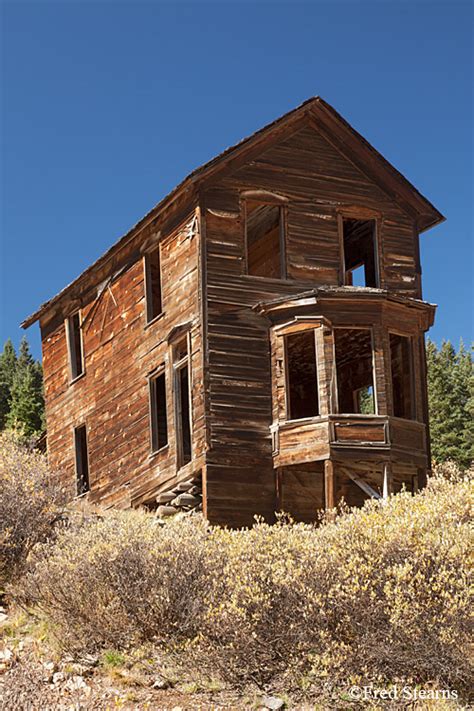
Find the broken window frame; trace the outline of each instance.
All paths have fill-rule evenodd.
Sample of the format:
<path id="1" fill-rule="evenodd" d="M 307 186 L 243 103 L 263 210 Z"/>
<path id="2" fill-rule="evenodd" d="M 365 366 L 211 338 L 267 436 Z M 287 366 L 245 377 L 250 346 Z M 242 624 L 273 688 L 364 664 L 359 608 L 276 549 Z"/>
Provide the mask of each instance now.
<path id="1" fill-rule="evenodd" d="M 254 279 L 275 280 L 288 280 L 287 269 L 287 203 L 286 199 L 266 193 L 260 194 L 245 193 L 242 199 L 241 210 L 242 214 L 244 241 L 244 275 Z M 247 215 L 248 202 L 257 202 L 263 205 L 277 207 L 279 210 L 279 239 L 280 275 L 277 277 L 251 274 L 249 271 L 248 226 Z"/>
<path id="2" fill-rule="evenodd" d="M 335 394 L 335 406 L 333 414 L 337 414 L 368 418 L 378 416 L 378 403 L 377 390 L 375 350 L 374 330 L 373 327 L 364 325 L 354 325 L 349 325 L 333 326 L 333 351 Z M 362 330 L 370 332 L 371 342 L 372 383 L 374 403 L 374 413 L 341 412 L 339 404 L 340 403 L 339 394 L 339 382 L 337 362 L 336 351 L 336 330 Z M 355 388 L 352 392 L 352 398 L 354 402 L 355 393 L 366 386 L 359 388 Z"/>
<path id="3" fill-rule="evenodd" d="M 85 368 L 84 345 L 82 326 L 82 311 L 79 309 L 66 318 L 67 345 L 69 366 L 70 383 L 74 382 L 85 374 Z M 78 321 L 77 328 L 74 324 L 76 316 Z M 79 354 L 77 353 L 77 341 L 79 346 Z M 75 340 L 78 335 L 78 341 Z"/>
<path id="4" fill-rule="evenodd" d="M 388 355 L 390 378 L 390 383 L 392 398 L 392 416 L 402 419 L 412 421 L 417 421 L 418 415 L 416 396 L 416 384 L 417 378 L 415 356 L 414 338 L 411 334 L 403 333 L 390 328 L 388 331 Z M 410 396 L 410 417 L 395 415 L 395 404 L 392 359 L 392 349 L 390 337 L 392 335 L 407 339 L 409 350 L 409 362 L 410 374 L 409 378 Z"/>
<path id="5" fill-rule="evenodd" d="M 297 331 L 289 329 L 288 332 L 282 334 L 283 342 L 283 358 L 284 378 L 285 422 L 297 422 L 305 420 L 310 420 L 321 417 L 320 375 L 320 369 L 318 359 L 318 348 L 317 333 L 320 326 L 314 327 L 315 326 L 303 329 Z M 315 361 L 316 380 L 315 385 L 315 393 L 317 401 L 317 414 L 310 415 L 302 418 L 291 418 L 291 411 L 289 373 L 288 342 L 287 339 L 293 336 L 310 332 L 313 336 Z"/>
<path id="6" fill-rule="evenodd" d="M 149 417 L 151 453 L 153 455 L 169 447 L 169 430 L 168 417 L 167 394 L 167 385 L 166 368 L 163 363 L 148 376 L 149 402 Z M 164 403 L 165 435 L 166 441 L 160 444 L 160 439 L 158 410 L 159 404 L 156 389 L 156 382 L 161 376 L 164 380 Z"/>
<path id="7" fill-rule="evenodd" d="M 73 429 L 74 456 L 75 464 L 76 490 L 76 496 L 81 496 L 89 492 L 91 488 L 90 483 L 89 449 L 88 444 L 87 427 L 85 423 L 77 424 Z"/>
<path id="8" fill-rule="evenodd" d="M 344 237 L 344 220 L 374 221 L 373 241 L 374 251 L 375 287 L 360 287 L 363 288 L 381 288 L 380 238 L 381 222 L 380 214 L 365 208 L 356 208 L 352 209 L 342 210 L 338 212 L 338 227 L 340 258 L 340 276 L 339 280 L 340 286 L 346 286 L 346 263 Z M 351 271 L 356 269 L 364 264 L 363 260 L 359 265 L 354 266 Z"/>
<path id="9" fill-rule="evenodd" d="M 163 306 L 163 290 L 162 267 L 162 263 L 161 244 L 157 244 L 151 249 L 146 252 L 143 257 L 144 269 L 145 295 L 145 317 L 146 325 L 152 324 L 162 316 L 164 311 Z M 159 280 L 159 302 L 160 310 L 155 313 L 153 309 L 153 280 L 151 274 L 151 259 L 154 254 L 158 254 Z"/>
<path id="10" fill-rule="evenodd" d="M 192 404 L 192 385 L 191 362 L 190 354 L 191 352 L 191 340 L 189 332 L 175 340 L 172 344 L 173 378 L 174 405 L 176 438 L 177 469 L 180 469 L 190 463 L 193 458 L 193 427 Z M 189 449 L 189 456 L 184 452 L 184 433 L 182 413 L 182 395 L 181 372 L 187 367 L 188 379 L 188 391 L 187 395 L 188 405 Z M 183 341 L 186 343 L 186 351 L 184 355 L 180 356 L 178 350 Z"/>

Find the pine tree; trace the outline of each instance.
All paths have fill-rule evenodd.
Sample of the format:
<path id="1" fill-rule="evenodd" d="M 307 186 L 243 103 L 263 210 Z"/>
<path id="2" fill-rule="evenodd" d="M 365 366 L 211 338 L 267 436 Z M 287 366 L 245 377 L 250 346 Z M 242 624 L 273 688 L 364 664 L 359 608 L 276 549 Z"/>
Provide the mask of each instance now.
<path id="1" fill-rule="evenodd" d="M 438 462 L 453 460 L 463 467 L 467 467 L 473 459 L 472 437 L 473 432 L 472 417 L 473 405 L 472 382 L 472 357 L 461 345 L 458 355 L 449 341 L 444 341 L 439 350 L 433 342 L 427 342 L 428 388 L 431 439 L 433 459 Z"/>
<path id="2" fill-rule="evenodd" d="M 463 424 L 461 430 L 461 466 L 468 467 L 474 458 L 474 375 L 472 365 L 472 357 L 470 352 L 465 348 L 463 343 L 461 342 L 458 354 L 458 360 L 456 376 L 457 395 L 462 406 L 464 415 Z"/>
<path id="3" fill-rule="evenodd" d="M 30 366 L 32 366 L 35 362 L 31 354 L 28 342 L 26 336 L 23 336 L 20 343 L 19 352 L 17 363 L 17 370 L 26 370 Z"/>
<path id="4" fill-rule="evenodd" d="M 11 391 L 16 370 L 17 364 L 17 357 L 11 338 L 5 342 L 3 351 L 0 355 L 0 431 L 6 427 L 7 416 L 10 409 L 11 399 Z"/>
<path id="5" fill-rule="evenodd" d="M 44 427 L 44 406 L 42 372 L 41 365 L 33 359 L 25 336 L 21 342 L 11 390 L 10 408 L 6 420 L 7 426 L 18 430 L 28 437 L 41 431 Z"/>

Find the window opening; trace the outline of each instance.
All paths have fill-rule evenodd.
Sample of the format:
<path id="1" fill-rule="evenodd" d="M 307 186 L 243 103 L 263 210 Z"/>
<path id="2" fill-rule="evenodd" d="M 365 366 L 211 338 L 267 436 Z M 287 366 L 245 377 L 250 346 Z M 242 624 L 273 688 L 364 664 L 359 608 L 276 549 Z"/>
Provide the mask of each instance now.
<path id="1" fill-rule="evenodd" d="M 367 220 L 362 220 L 343 218 L 343 241 L 344 255 L 345 285 L 372 287 L 378 287 L 376 248 L 376 223 L 375 219 Z"/>
<path id="2" fill-rule="evenodd" d="M 89 481 L 89 468 L 88 459 L 87 436 L 86 425 L 81 425 L 74 429 L 75 458 L 76 464 L 76 478 L 77 494 L 82 495 L 90 490 Z"/>
<path id="3" fill-rule="evenodd" d="M 145 268 L 146 290 L 146 303 L 147 319 L 148 323 L 162 313 L 161 269 L 160 250 L 158 246 L 155 250 L 145 255 Z"/>
<path id="4" fill-rule="evenodd" d="M 68 347 L 70 362 L 71 377 L 73 380 L 84 372 L 83 343 L 82 339 L 80 311 L 79 311 L 68 318 L 67 324 L 68 338 Z"/>
<path id="5" fill-rule="evenodd" d="M 339 413 L 375 414 L 372 341 L 371 331 L 367 329 L 337 328 L 334 331 Z"/>
<path id="6" fill-rule="evenodd" d="M 413 361 L 411 343 L 411 338 L 390 333 L 390 348 L 393 401 L 393 412 L 394 416 L 408 419 L 414 419 L 413 375 Z"/>
<path id="7" fill-rule="evenodd" d="M 192 456 L 191 443 L 191 421 L 189 363 L 188 342 L 187 337 L 177 343 L 174 349 L 175 386 L 176 394 L 177 427 L 178 449 L 178 466 L 180 467 L 191 461 Z"/>
<path id="8" fill-rule="evenodd" d="M 317 379 L 317 368 L 314 330 L 309 330 L 285 336 L 287 376 L 287 417 L 292 420 L 310 417 L 319 415 L 319 405 Z"/>
<path id="9" fill-rule="evenodd" d="M 167 414 L 166 397 L 166 383 L 164 371 L 150 378 L 151 425 L 152 450 L 157 451 L 168 444 Z"/>

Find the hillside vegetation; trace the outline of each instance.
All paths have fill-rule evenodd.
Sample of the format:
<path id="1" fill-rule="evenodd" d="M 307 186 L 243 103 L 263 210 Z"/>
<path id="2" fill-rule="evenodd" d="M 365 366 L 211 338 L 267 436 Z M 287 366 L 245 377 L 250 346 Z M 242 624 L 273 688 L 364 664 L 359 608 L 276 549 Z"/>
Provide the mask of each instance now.
<path id="1" fill-rule="evenodd" d="M 351 685 L 372 683 L 383 688 L 395 683 L 456 690 L 461 698 L 467 694 L 473 670 L 469 644 L 469 619 L 472 608 L 468 561 L 472 551 L 473 482 L 471 473 L 460 474 L 454 466 L 445 466 L 420 494 L 401 493 L 384 502 L 367 502 L 363 509 L 340 512 L 335 520 L 325 519 L 318 527 L 283 521 L 273 527 L 260 522 L 251 530 L 232 531 L 210 528 L 198 515 L 161 525 L 152 515 L 142 511 L 69 513 L 52 540 L 47 540 L 39 517 L 35 547 L 26 546 L 15 564 L 15 577 L 7 592 L 11 603 L 21 606 L 46 626 L 56 648 L 76 658 L 113 652 L 125 658 L 140 648 L 157 651 L 196 679 L 213 679 L 237 691 L 250 687 L 287 693 L 291 699 L 326 699 L 324 708 L 339 708 Z M 5 438 L 2 447 L 9 449 L 8 465 L 0 467 L 0 487 L 13 466 L 18 484 L 38 459 Z M 5 571 L 11 563 L 11 532 L 8 522 L 8 496 L 1 497 L 1 560 Z M 44 522 L 50 522 L 51 507 L 44 508 Z M 27 495 L 15 503 L 27 506 Z M 23 525 L 17 516 L 15 527 Z"/>

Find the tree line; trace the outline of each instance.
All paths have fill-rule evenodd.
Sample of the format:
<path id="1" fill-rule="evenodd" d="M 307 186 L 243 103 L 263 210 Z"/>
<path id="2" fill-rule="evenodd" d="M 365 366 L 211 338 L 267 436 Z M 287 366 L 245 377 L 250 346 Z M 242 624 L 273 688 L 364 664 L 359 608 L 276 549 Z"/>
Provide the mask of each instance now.
<path id="1" fill-rule="evenodd" d="M 28 439 L 39 436 L 45 429 L 45 416 L 43 386 L 43 375 L 41 363 L 33 358 L 27 339 L 23 337 L 17 354 L 11 339 L 7 339 L 0 357 L 0 430 L 9 429 L 16 430 L 23 438 Z"/>
<path id="2" fill-rule="evenodd" d="M 474 380 L 472 364 L 472 350 L 468 351 L 461 342 L 457 353 L 450 341 L 444 341 L 439 349 L 433 341 L 427 340 L 427 361 L 428 395 L 432 457 L 435 462 L 454 461 L 463 468 L 468 468 L 474 458 Z"/>
<path id="3" fill-rule="evenodd" d="M 433 460 L 438 463 L 451 460 L 464 468 L 468 467 L 474 458 L 474 381 L 472 365 L 472 355 L 461 342 L 458 352 L 449 341 L 443 341 L 441 348 L 428 339 L 427 346 L 428 390 L 431 440 Z M 27 438 L 39 436 L 45 428 L 42 364 L 32 357 L 26 336 L 21 340 L 18 355 L 15 350 L 12 341 L 8 339 L 0 356 L 0 429 L 14 429 Z"/>

